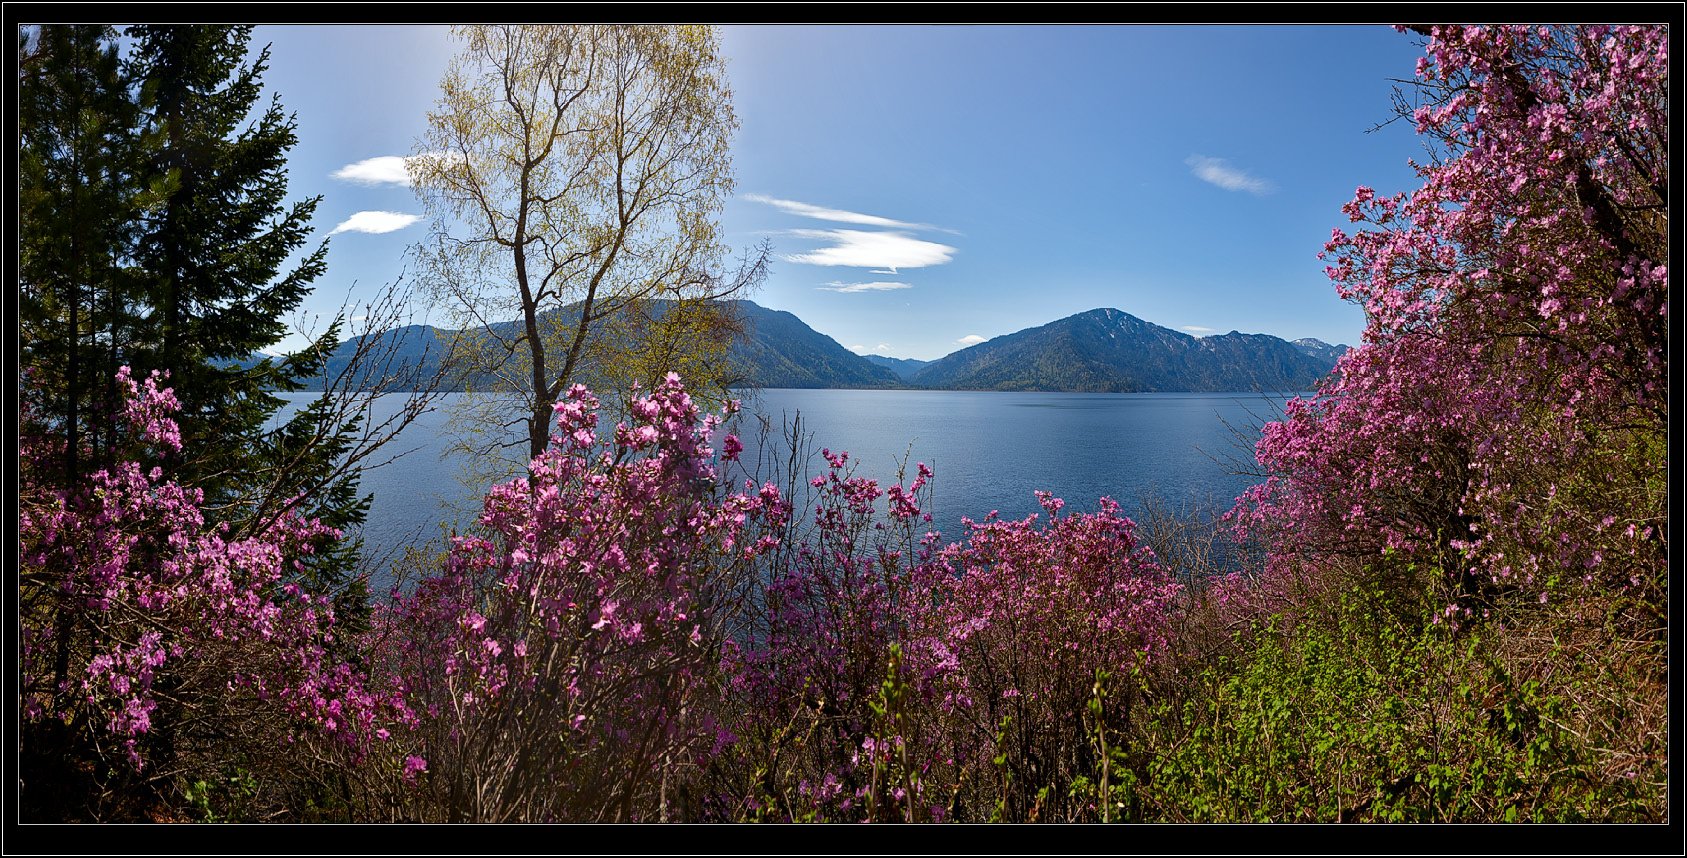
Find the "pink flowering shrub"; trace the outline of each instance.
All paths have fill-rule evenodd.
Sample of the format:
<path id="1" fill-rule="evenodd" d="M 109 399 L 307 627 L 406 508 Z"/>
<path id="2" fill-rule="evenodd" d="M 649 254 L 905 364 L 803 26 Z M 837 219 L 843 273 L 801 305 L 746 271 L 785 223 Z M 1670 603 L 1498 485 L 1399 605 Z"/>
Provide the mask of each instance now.
<path id="1" fill-rule="evenodd" d="M 1172 683 L 1139 741 L 1164 750 L 1147 767 L 1146 803 L 1171 820 L 1277 819 L 1658 820 L 1667 816 L 1667 646 L 1668 34 L 1663 27 L 1419 27 L 1427 42 L 1409 115 L 1433 151 L 1416 190 L 1387 197 L 1361 186 L 1344 211 L 1360 228 L 1334 231 L 1323 252 L 1338 293 L 1366 308 L 1364 344 L 1347 354 L 1315 398 L 1290 402 L 1281 421 L 1267 425 L 1255 453 L 1274 476 L 1239 499 L 1230 522 L 1269 553 L 1264 575 L 1234 576 L 1203 588 L 1200 611 L 1211 628 L 1235 631 L 1234 642 Z"/>
<path id="2" fill-rule="evenodd" d="M 748 631 L 728 643 L 726 664 L 737 743 L 715 768 L 726 797 L 706 812 L 728 818 L 783 820 L 983 820 L 1006 812 L 1009 818 L 1095 818 L 1095 808 L 1068 799 L 1069 786 L 1099 761 L 1081 717 L 1095 691 L 1097 672 L 1124 677 L 1166 648 L 1180 590 L 1135 538 L 1133 524 L 1106 498 L 1097 513 L 1060 516 L 1063 502 L 1040 492 L 1048 520 L 967 522 L 966 540 L 943 547 L 921 506 L 932 472 L 920 464 L 913 482 L 880 489 L 876 481 L 854 475 L 848 454 L 822 451 L 829 470 L 809 483 L 816 496 L 806 534 L 789 522 L 777 550 L 764 556 L 766 591 Z M 1122 682 L 1100 729 L 1122 730 L 1130 699 Z"/>
<path id="3" fill-rule="evenodd" d="M 735 742 L 734 755 L 717 766 L 715 805 L 707 812 L 731 819 L 863 819 L 878 798 L 871 796 L 882 716 L 873 709 L 884 684 L 890 648 L 906 636 L 911 613 L 941 570 L 935 562 L 938 534 L 926 528 L 932 517 L 921 509 L 933 471 L 918 462 L 913 481 L 881 487 L 877 481 L 857 474 L 848 453 L 821 450 L 828 472 L 809 481 L 812 513 L 762 521 L 764 536 L 776 548 L 758 557 L 755 579 L 760 586 L 724 651 L 722 669 L 727 679 Z"/>
<path id="4" fill-rule="evenodd" d="M 1065 820 L 1098 818 L 1092 802 L 1068 793 L 1074 781 L 1100 770 L 1099 732 L 1124 730 L 1129 718 L 1133 674 L 1172 646 L 1172 616 L 1180 610 L 1182 590 L 1138 541 L 1134 524 L 1111 499 L 1102 498 L 1096 513 L 1062 514 L 1064 502 L 1046 492 L 1037 492 L 1047 519 L 967 521 L 966 540 L 943 549 L 939 584 L 922 594 L 918 623 L 908 647 L 915 673 L 930 690 L 932 755 L 944 768 L 945 796 L 957 817 Z M 1096 694 L 1099 673 L 1107 706 L 1089 723 L 1083 717 Z"/>
<path id="5" fill-rule="evenodd" d="M 373 633 L 380 670 L 396 678 L 422 723 L 402 739 L 414 746 L 403 775 L 416 784 L 418 815 L 425 819 L 481 821 L 622 821 L 667 819 L 692 778 L 731 737 L 718 722 L 719 664 L 728 622 L 746 592 L 750 564 L 776 542 L 747 536 L 750 522 L 777 522 L 788 512 L 776 488 L 718 494 L 710 439 L 720 418 L 703 418 L 675 375 L 630 405 L 631 422 L 600 433 L 597 398 L 576 385 L 558 405 L 550 449 L 531 461 L 529 475 L 492 489 L 479 522 L 485 535 L 457 537 L 441 570 L 377 611 Z M 741 449 L 729 435 L 726 450 Z"/>
<path id="6" fill-rule="evenodd" d="M 773 484 L 723 485 L 718 469 L 744 449 L 730 434 L 717 461 L 709 442 L 718 422 L 700 415 L 676 377 L 629 406 L 632 422 L 599 434 L 597 399 L 578 386 L 558 408 L 551 448 L 529 465 L 529 474 L 488 493 L 480 535 L 457 538 L 441 569 L 377 610 L 369 650 L 371 670 L 398 681 L 420 724 L 393 737 L 406 819 L 559 821 L 690 819 L 842 820 L 987 818 L 994 812 L 1087 818 L 1095 809 L 1035 794 L 1065 787 L 1097 760 L 1086 734 L 1072 719 L 1094 692 L 1097 671 L 1125 675 L 1163 650 L 1178 589 L 1136 542 L 1132 525 L 1109 500 L 1093 515 L 1060 516 L 1061 500 L 1043 496 L 1049 520 L 976 524 L 965 543 L 942 547 L 923 510 L 933 473 L 919 464 L 911 481 L 886 485 L 855 474 L 848 454 L 823 451 L 828 471 L 808 483 L 813 505 L 800 517 Z M 1117 693 L 1110 729 L 1119 730 L 1130 695 Z M 1003 763 L 994 763 L 1002 720 L 1011 725 Z"/>
<path id="7" fill-rule="evenodd" d="M 1231 517 L 1239 532 L 1268 539 L 1274 549 L 1266 560 L 1274 574 L 1291 574 L 1288 568 L 1325 555 L 1374 557 L 1387 549 L 1433 552 L 1468 531 L 1460 505 L 1469 489 L 1472 438 L 1515 416 L 1515 404 L 1484 385 L 1473 356 L 1439 341 L 1396 340 L 1352 350 L 1337 363 L 1339 380 L 1314 399 L 1290 399 L 1279 422 L 1267 423 L 1256 449 L 1274 475 L 1243 494 Z"/>
<path id="8" fill-rule="evenodd" d="M 1368 320 L 1363 346 L 1343 359 L 1333 380 L 1314 399 L 1294 402 L 1258 443 L 1258 458 L 1277 475 L 1242 498 L 1233 516 L 1241 531 L 1269 542 L 1277 565 L 1338 556 L 1379 557 L 1386 550 L 1439 571 L 1457 597 L 1448 616 L 1467 616 L 1495 593 L 1512 592 L 1545 602 L 1560 587 L 1576 585 L 1629 594 L 1659 609 L 1664 582 L 1667 325 L 1668 34 L 1660 27 L 1431 27 L 1417 73 L 1421 103 L 1411 115 L 1420 134 L 1439 147 L 1435 159 L 1418 167 L 1422 188 L 1386 198 L 1363 186 L 1344 210 L 1363 230 L 1334 232 L 1324 251 L 1339 294 L 1364 306 Z"/>
<path id="9" fill-rule="evenodd" d="M 24 567 L 20 583 L 20 695 L 27 805 L 36 806 L 28 786 L 48 789 L 62 778 L 86 776 L 98 784 L 79 797 L 92 815 L 135 813 L 125 802 L 167 801 L 179 778 L 210 776 L 237 754 L 261 755 L 288 743 L 312 744 L 355 761 L 377 743 L 384 724 L 405 716 L 401 700 L 367 685 L 361 672 L 335 654 L 334 612 L 326 596 L 313 595 L 288 579 L 329 530 L 290 513 L 253 537 L 228 541 L 225 526 L 207 527 L 198 490 L 177 484 L 144 460 L 153 453 L 178 451 L 181 441 L 172 415 L 180 406 L 156 374 L 137 384 L 125 366 L 117 375 L 130 454 L 76 486 L 62 487 L 42 484 L 41 453 L 52 449 L 51 433 L 25 408 L 22 433 L 19 542 Z"/>

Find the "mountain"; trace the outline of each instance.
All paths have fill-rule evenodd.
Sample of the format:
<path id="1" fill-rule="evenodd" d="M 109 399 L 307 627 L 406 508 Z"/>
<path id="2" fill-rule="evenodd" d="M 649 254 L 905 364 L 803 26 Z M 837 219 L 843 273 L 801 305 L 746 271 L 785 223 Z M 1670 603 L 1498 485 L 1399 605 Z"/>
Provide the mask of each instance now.
<path id="1" fill-rule="evenodd" d="M 733 346 L 730 360 L 742 370 L 743 385 L 777 388 L 891 388 L 903 386 L 896 373 L 846 349 L 832 338 L 815 331 L 790 312 L 767 309 L 750 301 L 740 300 L 735 302 L 746 323 L 748 337 Z"/>
<path id="2" fill-rule="evenodd" d="M 815 331 L 790 312 L 773 310 L 741 298 L 722 301 L 728 313 L 743 323 L 744 335 L 728 351 L 728 364 L 738 375 L 732 386 L 780 388 L 885 388 L 902 386 L 894 372 L 875 366 L 830 338 Z M 673 302 L 666 299 L 646 299 L 640 309 L 655 319 L 662 317 Z M 571 330 L 578 319 L 578 304 L 551 311 L 562 316 L 559 327 Z M 491 325 L 510 340 L 520 332 L 515 321 Z M 589 375 L 590 355 L 582 360 Z"/>
<path id="3" fill-rule="evenodd" d="M 730 363 L 741 371 L 739 385 L 755 387 L 827 388 L 890 388 L 903 386 L 896 373 L 850 352 L 831 338 L 817 332 L 789 312 L 771 310 L 744 299 L 731 302 L 745 323 L 746 337 L 731 348 Z M 368 344 L 376 355 L 390 349 L 391 357 L 353 386 L 367 387 L 377 379 L 398 372 L 416 372 L 425 379 L 435 372 L 455 332 L 426 325 L 411 325 L 375 334 L 349 338 L 331 355 L 327 363 L 327 377 L 335 377 L 344 371 L 359 347 Z M 499 322 L 489 326 L 507 338 L 517 334 L 516 322 Z M 444 389 L 463 390 L 461 379 L 445 384 Z M 310 383 L 307 390 L 322 390 L 321 377 Z M 571 314 L 579 312 L 571 306 L 556 312 Z M 254 362 L 263 355 L 253 355 Z"/>
<path id="4" fill-rule="evenodd" d="M 866 360 L 876 365 L 890 369 L 903 381 L 907 381 L 919 370 L 931 362 L 911 359 L 892 358 L 873 354 L 861 355 Z"/>
<path id="5" fill-rule="evenodd" d="M 304 380 L 304 391 L 322 391 L 325 378 L 337 378 L 347 370 L 360 349 L 382 357 L 375 361 L 366 360 L 360 370 L 361 375 L 346 386 L 356 389 L 370 389 L 382 385 L 389 390 L 407 390 L 415 386 L 404 381 L 429 378 L 438 371 L 440 361 L 448 349 L 453 332 L 427 325 L 407 325 L 373 334 L 356 336 L 343 341 L 327 358 L 324 375 Z M 252 366 L 266 357 L 255 352 L 246 359 L 229 362 L 243 366 Z M 462 389 L 464 385 L 460 380 L 444 385 L 443 389 Z"/>
<path id="6" fill-rule="evenodd" d="M 1108 392 L 1218 392 L 1241 391 L 1285 392 L 1307 390 L 1334 365 L 1276 336 L 1234 333 L 1198 338 L 1149 323 L 1116 309 L 1100 308 L 1000 337 L 962 350 L 928 364 L 911 378 L 912 385 L 930 388 L 978 390 L 1030 390 Z"/>
<path id="7" fill-rule="evenodd" d="M 329 358 L 326 369 L 328 377 L 336 377 L 345 371 L 357 349 L 366 343 L 372 354 L 390 354 L 390 359 L 362 369 L 362 376 L 353 387 L 364 388 L 373 387 L 383 379 L 397 375 L 422 379 L 429 378 L 438 371 L 439 364 L 449 349 L 452 332 L 425 325 L 407 325 L 375 334 L 353 338 L 343 343 Z M 389 383 L 389 389 L 403 389 L 403 385 L 393 386 Z M 458 388 L 463 386 L 459 383 L 446 386 Z"/>
<path id="8" fill-rule="evenodd" d="M 1326 362 L 1333 368 L 1338 359 L 1349 350 L 1349 346 L 1343 344 L 1331 345 L 1315 338 L 1303 338 L 1290 342 L 1305 354 L 1318 360 Z"/>
<path id="9" fill-rule="evenodd" d="M 989 340 L 932 362 L 857 355 L 790 314 L 738 299 L 731 307 L 745 322 L 746 337 L 731 347 L 730 361 L 739 371 L 738 385 L 748 387 L 831 388 L 902 388 L 1124 392 L 1306 391 L 1328 372 L 1347 347 L 1310 339 L 1289 342 L 1270 335 L 1235 333 L 1198 338 L 1149 323 L 1116 309 L 1097 309 Z M 434 372 L 454 332 L 423 325 L 411 325 L 371 335 L 369 345 L 390 349 L 393 359 L 379 367 L 380 376 L 417 371 L 425 377 Z M 344 342 L 327 363 L 330 375 L 342 372 L 365 337 Z M 514 322 L 493 325 L 513 335 Z M 461 380 L 445 385 L 446 389 L 462 389 Z"/>

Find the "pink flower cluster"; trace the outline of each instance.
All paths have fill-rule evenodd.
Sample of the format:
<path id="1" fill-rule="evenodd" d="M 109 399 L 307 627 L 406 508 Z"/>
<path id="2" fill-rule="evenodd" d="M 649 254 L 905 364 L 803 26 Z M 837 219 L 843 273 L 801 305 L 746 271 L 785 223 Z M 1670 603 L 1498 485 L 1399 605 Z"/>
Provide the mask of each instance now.
<path id="1" fill-rule="evenodd" d="M 790 511 L 773 485 L 719 494 L 710 438 L 721 418 L 702 417 L 676 376 L 670 374 L 654 391 L 630 404 L 631 421 L 600 437 L 597 398 L 577 384 L 555 408 L 557 422 L 549 450 L 532 460 L 527 476 L 491 489 L 479 521 L 481 534 L 456 538 L 443 570 L 381 609 L 376 624 L 387 672 L 401 682 L 408 702 L 422 717 L 415 755 L 436 778 L 458 778 L 458 787 L 489 781 L 499 799 L 482 786 L 456 793 L 476 797 L 452 808 L 458 819 L 499 819 L 512 806 L 560 819 L 626 818 L 671 770 L 704 764 L 720 742 L 711 696 L 730 610 L 742 598 L 743 572 L 757 555 L 777 547 L 776 540 L 744 538 L 748 524 L 784 522 Z M 526 769 L 490 771 L 491 762 L 517 750 L 526 755 Z M 732 457 L 741 447 L 729 436 L 726 451 Z"/>
<path id="2" fill-rule="evenodd" d="M 742 811 L 766 818 L 942 820 L 962 784 L 991 768 L 1002 749 L 1001 764 L 1025 779 L 1038 764 L 1031 756 L 1086 739 L 1071 732 L 1094 687 L 1096 670 L 1121 676 L 1149 662 L 1168 645 L 1182 590 L 1135 539 L 1133 523 L 1106 497 L 1096 513 L 1062 516 L 1063 500 L 1038 491 L 1046 516 L 1014 521 L 967 522 L 964 540 L 944 546 L 921 506 L 933 472 L 919 463 L 913 482 L 887 486 L 854 474 L 849 454 L 822 450 L 828 471 L 809 483 L 816 494 L 806 534 L 781 533 L 785 547 L 758 576 L 767 583 L 754 624 L 726 646 L 725 670 L 738 715 L 736 752 L 753 758 L 764 779 L 739 800 Z M 796 732 L 809 736 L 800 753 L 781 751 L 776 738 Z M 998 748 L 996 730 L 1004 718 L 1013 724 L 1014 750 Z"/>
<path id="3" fill-rule="evenodd" d="M 1161 569 L 1150 550 L 1136 542 L 1134 521 L 1120 514 L 1119 503 L 1103 496 L 1096 513 L 1059 515 L 1065 502 L 1045 492 L 1037 492 L 1047 520 L 1035 515 L 1016 521 L 964 522 L 969 529 L 966 541 L 947 546 L 939 555 L 943 573 L 922 596 L 914 651 L 929 654 L 928 675 L 943 678 L 945 706 L 991 701 L 1008 692 L 1048 700 L 1067 692 L 1088 695 L 1094 669 L 1124 674 L 1170 644 L 1168 616 L 1176 610 L 1182 588 Z M 1005 669 L 1018 654 L 1037 653 L 1036 665 L 1019 674 Z"/>
<path id="4" fill-rule="evenodd" d="M 1506 27 L 1430 27 L 1426 55 L 1418 64 L 1420 104 L 1412 114 L 1420 133 L 1441 148 L 1436 160 L 1417 167 L 1423 187 L 1384 198 L 1362 186 L 1344 210 L 1361 231 L 1335 230 L 1324 251 L 1337 292 L 1367 310 L 1364 344 L 1341 361 L 1334 379 L 1313 399 L 1290 402 L 1281 421 L 1267 426 L 1257 457 L 1277 475 L 1241 498 L 1232 518 L 1242 532 L 1266 540 L 1277 566 L 1328 554 L 1364 556 L 1392 550 L 1437 565 L 1463 593 L 1494 588 L 1539 590 L 1570 579 L 1619 588 L 1657 588 L 1663 565 L 1662 440 L 1666 417 L 1667 318 L 1668 34 L 1662 27 Z"/>
<path id="5" fill-rule="evenodd" d="M 1046 492 L 1037 492 L 1047 518 L 1034 515 L 1015 521 L 967 522 L 967 540 L 944 548 L 939 559 L 944 573 L 918 600 L 910 646 L 910 665 L 926 691 L 935 723 L 924 732 L 926 758 L 944 761 L 950 777 L 998 768 L 1024 783 L 1051 776 L 1047 766 L 1089 742 L 1078 720 L 1094 692 L 1097 673 L 1121 680 L 1113 696 L 1125 699 L 1129 676 L 1164 652 L 1172 642 L 1172 620 L 1182 609 L 1182 587 L 1160 567 L 1151 551 L 1137 542 L 1134 524 L 1110 498 L 1101 498 L 1097 512 L 1061 515 L 1064 502 Z M 1058 776 L 1067 780 L 1085 773 L 1073 769 Z"/>
<path id="6" fill-rule="evenodd" d="M 272 526 L 248 538 L 228 541 L 226 525 L 208 526 L 200 508 L 202 493 L 168 480 L 160 467 L 135 461 L 151 450 L 178 451 L 182 442 L 172 414 L 180 407 L 157 373 L 137 384 L 125 366 L 116 377 L 125 396 L 123 415 L 134 445 L 133 457 L 92 475 L 82 484 L 60 489 L 38 483 L 34 469 L 26 471 L 21 493 L 20 548 L 25 562 L 22 671 L 24 717 L 93 724 L 115 737 L 133 768 L 146 765 L 146 737 L 157 733 L 165 692 L 171 729 L 239 716 L 252 729 L 253 711 L 267 713 L 274 736 L 309 730 L 330 737 L 360 756 L 377 740 L 378 725 L 405 717 L 401 699 L 368 691 L 359 672 L 330 651 L 336 637 L 330 599 L 306 592 L 287 579 L 294 563 L 333 530 L 285 513 Z M 22 444 L 26 450 L 47 443 L 26 415 Z"/>

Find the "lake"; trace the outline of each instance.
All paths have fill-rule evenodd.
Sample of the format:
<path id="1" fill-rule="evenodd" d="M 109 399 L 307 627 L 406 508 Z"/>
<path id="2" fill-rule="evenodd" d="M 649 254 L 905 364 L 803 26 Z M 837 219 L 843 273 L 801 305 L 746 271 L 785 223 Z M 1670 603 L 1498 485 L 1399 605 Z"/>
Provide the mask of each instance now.
<path id="1" fill-rule="evenodd" d="M 738 431 L 746 446 L 744 461 L 755 462 L 759 451 L 755 415 L 765 417 L 774 429 L 773 444 L 791 419 L 800 414 L 803 433 L 811 442 L 810 477 L 826 472 L 819 449 L 846 450 L 858 464 L 856 473 L 889 485 L 906 456 L 911 480 L 914 462 L 923 461 L 935 469 L 931 507 L 935 523 L 946 535 L 959 535 L 962 516 L 981 519 L 993 509 L 1009 519 L 1040 511 L 1032 491 L 1044 489 L 1066 500 L 1068 511 L 1093 511 L 1101 495 L 1120 501 L 1126 514 L 1136 514 L 1145 495 L 1157 495 L 1176 507 L 1199 501 L 1227 502 L 1258 479 L 1233 473 L 1238 460 L 1249 464 L 1259 421 L 1276 417 L 1285 398 L 1252 393 L 1091 394 L 1087 393 L 768 389 L 746 393 Z M 448 405 L 467 394 L 453 393 L 434 411 L 419 418 L 388 448 L 402 457 L 365 473 L 362 489 L 375 495 L 363 536 L 371 557 L 440 535 L 441 520 L 468 524 L 477 512 L 480 493 L 460 482 L 461 461 L 448 451 Z M 377 411 L 392 411 L 400 396 L 394 393 L 376 404 Z M 316 396 L 300 392 L 287 396 L 295 405 Z"/>

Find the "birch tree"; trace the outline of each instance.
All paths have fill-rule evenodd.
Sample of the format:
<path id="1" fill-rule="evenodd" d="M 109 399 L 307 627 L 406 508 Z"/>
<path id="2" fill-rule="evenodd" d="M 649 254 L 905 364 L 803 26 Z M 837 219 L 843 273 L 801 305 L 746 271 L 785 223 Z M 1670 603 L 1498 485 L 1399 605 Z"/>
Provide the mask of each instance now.
<path id="1" fill-rule="evenodd" d="M 516 395 L 520 404 L 512 420 L 507 397 L 479 398 L 485 412 L 471 420 L 470 451 L 484 456 L 505 450 L 524 461 L 545 451 L 555 401 L 597 361 L 627 351 L 629 332 L 659 332 L 663 340 L 675 339 L 674 325 L 617 324 L 628 313 L 650 314 L 652 307 L 684 307 L 674 319 L 705 330 L 733 330 L 723 298 L 755 283 L 765 268 L 766 250 L 728 276 L 719 269 L 724 256 L 715 217 L 734 186 L 728 144 L 737 126 L 716 31 L 704 26 L 462 26 L 453 31 L 462 44 L 443 77 L 441 95 L 409 165 L 412 182 L 433 220 L 431 236 L 417 250 L 420 271 L 461 333 L 454 349 L 475 389 Z M 615 371 L 598 377 L 653 383 Z M 688 386 L 708 385 L 711 380 L 687 378 Z"/>

